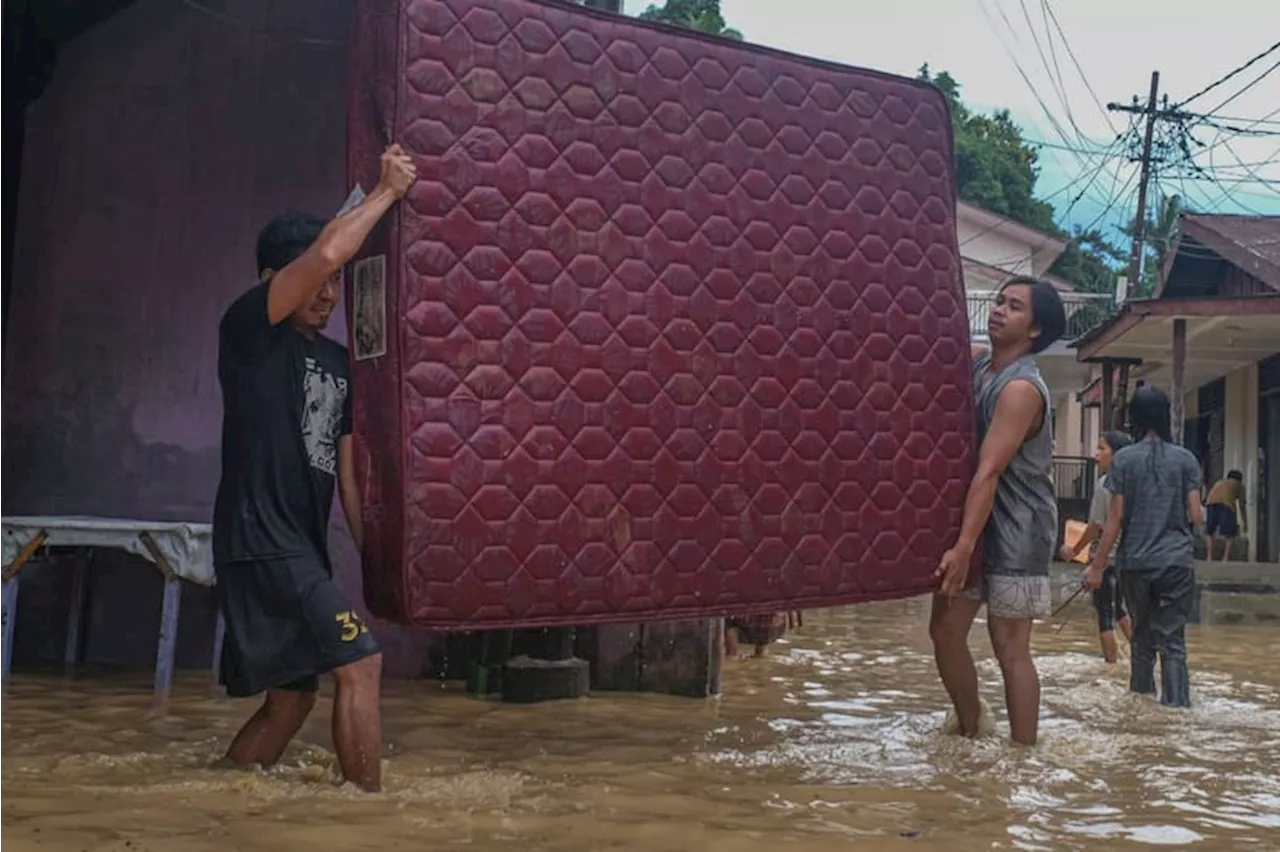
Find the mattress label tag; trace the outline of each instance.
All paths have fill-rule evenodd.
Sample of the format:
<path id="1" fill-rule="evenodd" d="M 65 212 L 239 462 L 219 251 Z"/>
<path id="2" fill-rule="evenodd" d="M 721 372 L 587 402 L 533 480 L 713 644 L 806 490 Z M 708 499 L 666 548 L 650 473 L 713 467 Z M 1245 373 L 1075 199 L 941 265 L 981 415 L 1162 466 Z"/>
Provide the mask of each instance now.
<path id="1" fill-rule="evenodd" d="M 335 218 L 340 217 L 347 213 L 358 205 L 365 199 L 366 195 L 361 185 L 357 182 L 335 215 Z"/>
<path id="2" fill-rule="evenodd" d="M 354 358 L 358 361 L 384 356 L 387 351 L 386 282 L 386 255 L 379 254 L 367 257 L 355 262 L 353 296 L 354 306 L 353 329 L 352 333 Z"/>

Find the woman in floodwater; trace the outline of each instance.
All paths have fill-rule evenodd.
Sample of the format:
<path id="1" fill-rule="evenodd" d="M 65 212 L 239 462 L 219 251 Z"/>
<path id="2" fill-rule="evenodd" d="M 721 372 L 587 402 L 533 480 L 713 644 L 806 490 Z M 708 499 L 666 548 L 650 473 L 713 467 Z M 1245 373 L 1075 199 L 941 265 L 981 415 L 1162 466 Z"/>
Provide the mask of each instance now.
<path id="1" fill-rule="evenodd" d="M 1119 538 L 1118 561 L 1122 591 L 1133 617 L 1130 690 L 1143 694 L 1156 695 L 1154 671 L 1157 654 L 1161 665 L 1160 703 L 1169 706 L 1190 707 L 1185 628 L 1194 602 L 1193 526 L 1204 522 L 1200 493 L 1201 472 L 1197 458 L 1190 452 L 1172 442 L 1169 398 L 1156 388 L 1147 385 L 1136 392 L 1129 406 L 1129 417 L 1137 442 L 1115 453 L 1107 483 L 1113 497 L 1100 545 L 1085 575 L 1085 584 L 1094 590 L 1102 586 L 1108 555 Z"/>
<path id="2" fill-rule="evenodd" d="M 1060 556 L 1066 563 L 1074 560 L 1083 550 L 1098 541 L 1104 530 L 1111 504 L 1111 492 L 1106 482 L 1115 453 L 1132 443 L 1132 439 L 1125 433 L 1115 430 L 1105 432 L 1097 445 L 1095 455 L 1099 473 L 1094 489 L 1089 515 L 1089 523 L 1086 531 L 1074 546 L 1064 545 Z M 1101 647 L 1105 660 L 1114 664 L 1118 658 L 1118 645 L 1115 633 L 1117 625 L 1127 640 L 1132 641 L 1131 619 L 1126 608 L 1115 563 L 1115 547 L 1107 556 L 1101 584 L 1092 594 L 1094 606 L 1097 614 Z"/>

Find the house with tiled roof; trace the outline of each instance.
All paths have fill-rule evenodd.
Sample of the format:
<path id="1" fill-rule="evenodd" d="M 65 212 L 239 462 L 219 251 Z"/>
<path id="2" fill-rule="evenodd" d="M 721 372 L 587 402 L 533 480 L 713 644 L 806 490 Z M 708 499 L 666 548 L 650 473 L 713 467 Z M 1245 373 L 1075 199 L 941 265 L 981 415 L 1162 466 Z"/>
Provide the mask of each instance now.
<path id="1" fill-rule="evenodd" d="M 1156 291 L 1151 298 L 1127 301 L 1107 320 L 1073 342 L 1079 362 L 1096 366 L 1097 376 L 1080 393 L 1081 404 L 1093 410 L 1084 431 L 1123 425 L 1123 402 L 1138 382 L 1148 382 L 1169 391 L 1174 409 L 1174 436 L 1199 456 L 1209 485 L 1231 470 L 1243 472 L 1247 499 L 1244 521 L 1249 534 L 1241 539 L 1236 557 L 1255 561 L 1280 562 L 1280 216 L 1185 214 L 1181 218 L 1178 237 L 1168 254 Z"/>

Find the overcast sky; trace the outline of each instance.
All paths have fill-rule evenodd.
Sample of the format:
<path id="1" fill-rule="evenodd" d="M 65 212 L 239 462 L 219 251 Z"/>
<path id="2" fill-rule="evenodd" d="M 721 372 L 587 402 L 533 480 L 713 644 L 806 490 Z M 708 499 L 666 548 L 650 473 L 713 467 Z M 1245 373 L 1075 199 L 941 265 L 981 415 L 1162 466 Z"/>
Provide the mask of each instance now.
<path id="1" fill-rule="evenodd" d="M 1280 40 L 1280 3 L 1275 0 L 1215 0 L 1209 3 L 1173 3 L 1161 0 L 904 0 L 721 0 L 724 16 L 751 41 L 800 54 L 910 75 L 925 61 L 935 70 L 948 70 L 960 82 L 965 102 L 979 108 L 1007 107 L 1030 138 L 1077 149 L 1083 153 L 1045 148 L 1038 194 L 1054 202 L 1062 221 L 1087 225 L 1100 219 L 1110 225 L 1132 214 L 1136 198 L 1135 170 L 1122 156 L 1103 154 L 1119 131 L 1129 126 L 1127 115 L 1106 113 L 1102 106 L 1111 101 L 1128 103 L 1136 93 L 1146 97 L 1153 69 L 1161 72 L 1161 90 L 1177 103 Z M 1270 121 L 1249 128 L 1272 135 L 1237 135 L 1205 127 L 1194 135 L 1213 149 L 1196 159 L 1218 182 L 1168 177 L 1159 181 L 1159 191 L 1182 193 L 1204 211 L 1280 214 L 1280 72 L 1279 68 L 1218 111 L 1241 127 L 1270 114 Z M 1280 60 L 1279 50 L 1187 106 L 1187 110 L 1211 111 Z M 640 0 L 627 0 L 626 10 L 633 15 L 649 4 Z M 1045 13 L 1050 8 L 1066 39 Z M 1072 62 L 1067 45 L 1079 62 L 1083 76 Z"/>

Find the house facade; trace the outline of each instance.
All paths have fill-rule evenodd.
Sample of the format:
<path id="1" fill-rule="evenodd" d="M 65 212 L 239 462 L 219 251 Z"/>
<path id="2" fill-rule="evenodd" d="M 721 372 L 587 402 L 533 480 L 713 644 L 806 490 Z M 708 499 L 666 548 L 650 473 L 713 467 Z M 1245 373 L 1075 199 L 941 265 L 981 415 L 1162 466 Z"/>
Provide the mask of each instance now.
<path id="1" fill-rule="evenodd" d="M 1280 217 L 1183 214 L 1178 240 L 1170 252 L 1154 297 L 1125 303 L 1112 318 L 1076 341 L 1078 361 L 1096 366 L 1101 377 L 1087 385 L 1079 397 L 1088 414 L 1081 433 L 1087 441 L 1102 424 L 1123 425 L 1123 402 L 1140 380 L 1169 390 L 1173 405 L 1175 437 L 1199 456 L 1208 486 L 1232 469 L 1243 473 L 1247 498 L 1244 522 L 1249 534 L 1241 537 L 1234 558 L 1280 563 Z"/>

